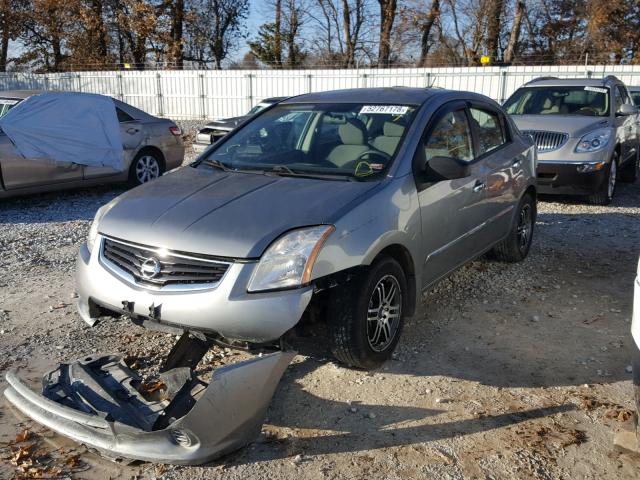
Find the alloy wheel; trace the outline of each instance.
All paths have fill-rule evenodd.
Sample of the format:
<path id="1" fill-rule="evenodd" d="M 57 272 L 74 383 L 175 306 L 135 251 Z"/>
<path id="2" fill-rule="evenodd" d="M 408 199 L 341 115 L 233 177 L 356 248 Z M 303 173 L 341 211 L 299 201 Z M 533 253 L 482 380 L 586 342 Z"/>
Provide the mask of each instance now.
<path id="1" fill-rule="evenodd" d="M 607 191 L 608 198 L 611 199 L 614 194 L 616 183 L 617 169 L 617 165 L 615 159 L 614 159 L 611 164 L 609 175 Z"/>
<path id="2" fill-rule="evenodd" d="M 136 178 L 138 182 L 142 184 L 155 179 L 159 177 L 160 171 L 160 167 L 158 161 L 154 156 L 150 155 L 144 155 L 137 160 L 136 167 Z"/>
<path id="3" fill-rule="evenodd" d="M 385 350 L 393 341 L 399 329 L 402 303 L 402 294 L 399 283 L 396 277 L 392 275 L 385 275 L 378 282 L 374 288 L 368 304 L 367 323 L 367 337 L 369 345 L 374 352 L 380 352 Z"/>
<path id="4" fill-rule="evenodd" d="M 530 240 L 533 227 L 532 222 L 532 210 L 530 204 L 525 204 L 520 211 L 516 232 L 518 242 L 518 246 L 521 251 L 525 251 Z"/>

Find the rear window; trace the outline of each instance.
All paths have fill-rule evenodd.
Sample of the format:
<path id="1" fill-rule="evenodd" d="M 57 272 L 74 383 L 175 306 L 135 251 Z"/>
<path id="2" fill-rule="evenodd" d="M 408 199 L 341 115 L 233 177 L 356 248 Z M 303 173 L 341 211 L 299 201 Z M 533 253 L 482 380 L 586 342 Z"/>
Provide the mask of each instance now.
<path id="1" fill-rule="evenodd" d="M 583 86 L 558 86 L 548 87 L 527 87 L 517 90 L 505 103 L 505 108 L 510 115 L 570 115 L 593 116 L 609 116 L 609 88 L 605 87 Z"/>

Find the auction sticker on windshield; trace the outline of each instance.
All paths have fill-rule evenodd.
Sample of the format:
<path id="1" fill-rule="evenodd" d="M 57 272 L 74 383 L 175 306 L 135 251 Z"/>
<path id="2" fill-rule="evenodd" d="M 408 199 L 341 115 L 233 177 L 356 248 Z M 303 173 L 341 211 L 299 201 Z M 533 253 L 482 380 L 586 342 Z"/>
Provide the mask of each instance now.
<path id="1" fill-rule="evenodd" d="M 359 113 L 362 114 L 380 114 L 399 115 L 403 115 L 407 113 L 410 107 L 406 106 L 385 105 L 364 105 L 361 109 Z"/>
<path id="2" fill-rule="evenodd" d="M 602 93 L 607 93 L 607 89 L 605 88 L 597 87 L 587 86 L 583 88 L 585 89 L 584 90 L 593 92 Z"/>

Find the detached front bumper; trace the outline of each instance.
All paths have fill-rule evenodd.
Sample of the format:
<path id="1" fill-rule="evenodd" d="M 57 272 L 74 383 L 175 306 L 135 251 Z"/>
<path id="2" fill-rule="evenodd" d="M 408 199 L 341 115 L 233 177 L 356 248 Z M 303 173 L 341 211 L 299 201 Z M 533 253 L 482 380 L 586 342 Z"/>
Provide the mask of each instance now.
<path id="1" fill-rule="evenodd" d="M 211 144 L 212 143 L 193 142 L 192 145 L 193 151 L 198 154 L 199 154 L 205 151 Z"/>
<path id="2" fill-rule="evenodd" d="M 83 244 L 77 257 L 76 286 L 79 298 L 77 304 L 79 314 L 88 324 L 93 325 L 101 314 L 101 309 L 143 320 L 149 320 L 185 330 L 192 330 L 219 334 L 228 339 L 260 343 L 276 340 L 298 323 L 311 299 L 313 291 L 312 286 L 291 290 L 261 293 L 247 293 L 247 285 L 257 262 L 231 264 L 221 281 L 215 287 L 198 290 L 164 291 L 144 288 L 123 280 L 106 267 L 101 254 L 102 238 L 99 234 L 92 252 Z"/>
<path id="3" fill-rule="evenodd" d="M 542 194 L 583 195 L 589 195 L 598 192 L 606 181 L 607 173 L 607 166 L 606 164 L 598 170 L 586 172 L 581 172 L 578 168 L 586 165 L 594 165 L 604 163 L 604 161 L 587 161 L 583 162 L 544 160 L 539 160 L 537 170 L 538 191 Z"/>
<path id="4" fill-rule="evenodd" d="M 260 432 L 266 411 L 282 375 L 296 353 L 290 352 L 279 352 L 220 368 L 214 372 L 212 381 L 207 385 L 194 378 L 186 367 L 167 371 L 168 396 L 154 400 L 146 398 L 135 387 L 141 380 L 116 357 L 107 356 L 84 359 L 58 368 L 43 377 L 43 395 L 31 391 L 14 373 L 8 372 L 6 379 L 10 386 L 4 392 L 7 399 L 25 415 L 56 432 L 98 451 L 107 457 L 176 464 L 202 464 L 241 447 L 253 441 Z"/>

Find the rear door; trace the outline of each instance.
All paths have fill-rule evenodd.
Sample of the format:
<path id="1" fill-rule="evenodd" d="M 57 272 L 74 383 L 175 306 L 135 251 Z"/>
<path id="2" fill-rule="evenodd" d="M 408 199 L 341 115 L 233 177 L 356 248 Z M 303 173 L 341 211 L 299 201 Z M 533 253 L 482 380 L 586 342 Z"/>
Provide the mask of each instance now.
<path id="1" fill-rule="evenodd" d="M 116 106 L 116 111 L 118 118 L 121 136 L 123 142 L 125 166 L 129 165 L 133 156 L 144 139 L 142 124 Z M 84 178 L 87 179 L 116 175 L 122 173 L 111 167 L 99 166 L 86 166 L 84 169 Z"/>
<path id="2" fill-rule="evenodd" d="M 482 227 L 486 220 L 486 210 L 483 206 L 484 190 L 486 178 L 483 162 L 476 159 L 468 112 L 464 102 L 453 102 L 444 106 L 429 123 L 417 152 L 414 171 L 418 193 L 422 226 L 424 274 L 421 285 L 425 288 L 458 266 L 473 258 L 483 251 L 485 245 L 478 241 Z M 469 177 L 452 180 L 442 180 L 429 177 L 429 173 L 422 172 L 420 166 L 437 156 L 451 157 L 469 164 Z"/>
<path id="3" fill-rule="evenodd" d="M 484 209 L 486 209 L 487 225 L 479 234 L 478 241 L 485 245 L 493 244 L 505 237 L 511 227 L 513 210 L 519 200 L 519 189 L 516 184 L 519 179 L 524 179 L 525 174 L 523 168 L 525 157 L 520 147 L 513 143 L 507 122 L 502 112 L 491 105 L 479 102 L 471 102 L 469 107 L 472 129 L 474 133 L 475 145 L 478 160 L 482 162 L 486 176 L 486 188 L 484 192 Z"/>

